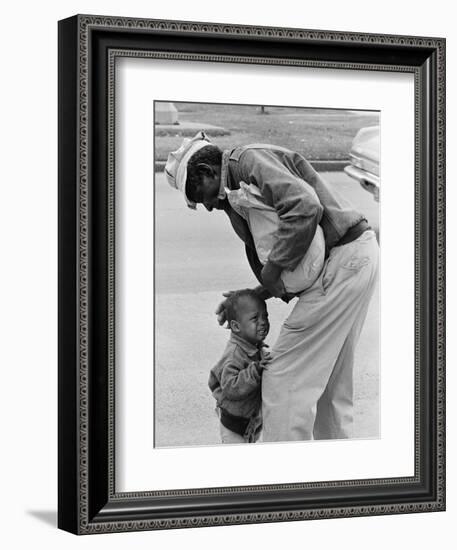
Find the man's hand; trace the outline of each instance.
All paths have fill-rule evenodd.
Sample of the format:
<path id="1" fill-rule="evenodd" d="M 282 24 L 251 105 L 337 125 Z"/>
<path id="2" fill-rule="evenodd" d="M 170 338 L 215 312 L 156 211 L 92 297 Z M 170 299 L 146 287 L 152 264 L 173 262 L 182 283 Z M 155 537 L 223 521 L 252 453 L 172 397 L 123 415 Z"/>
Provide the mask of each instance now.
<path id="1" fill-rule="evenodd" d="M 226 308 L 227 300 L 223 300 L 223 301 L 219 303 L 215 311 L 215 313 L 217 316 L 217 320 L 220 326 L 223 326 L 227 320 L 226 313 Z M 228 291 L 223 293 L 223 296 L 227 298 L 234 294 L 235 291 Z M 226 328 L 230 328 L 228 325 Z"/>
<path id="2" fill-rule="evenodd" d="M 283 283 L 280 277 L 282 270 L 283 269 L 279 266 L 268 261 L 263 268 L 261 274 L 262 282 L 265 287 L 270 292 L 272 296 L 282 298 L 286 295 L 286 291 Z"/>

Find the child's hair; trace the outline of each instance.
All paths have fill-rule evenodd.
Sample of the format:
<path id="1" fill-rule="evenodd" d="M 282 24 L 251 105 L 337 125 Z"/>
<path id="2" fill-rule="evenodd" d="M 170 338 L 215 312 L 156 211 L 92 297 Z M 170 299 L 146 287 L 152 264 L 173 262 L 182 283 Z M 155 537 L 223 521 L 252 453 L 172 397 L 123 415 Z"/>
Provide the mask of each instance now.
<path id="1" fill-rule="evenodd" d="M 198 165 L 203 164 L 218 166 L 222 164 L 222 151 L 216 146 L 210 144 L 202 148 L 192 155 L 187 165 L 186 195 L 189 200 L 193 202 L 199 202 L 196 191 L 201 179 L 204 174 L 204 169 Z"/>
<path id="2" fill-rule="evenodd" d="M 234 292 L 231 296 L 227 298 L 225 307 L 226 313 L 226 317 L 229 324 L 230 324 L 232 320 L 237 320 L 237 316 L 238 312 L 239 304 L 242 298 L 249 297 L 261 304 L 265 304 L 265 301 L 252 289 L 242 289 Z"/>

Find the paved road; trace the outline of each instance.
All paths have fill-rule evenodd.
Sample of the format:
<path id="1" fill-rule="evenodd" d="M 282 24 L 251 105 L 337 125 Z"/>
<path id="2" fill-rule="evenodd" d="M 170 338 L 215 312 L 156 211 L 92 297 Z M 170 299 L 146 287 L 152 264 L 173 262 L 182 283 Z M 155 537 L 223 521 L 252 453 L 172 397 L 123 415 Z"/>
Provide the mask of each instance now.
<path id="1" fill-rule="evenodd" d="M 195 211 L 187 209 L 182 198 L 166 184 L 162 173 L 157 173 L 155 184 L 156 195 L 155 248 L 156 327 L 155 398 L 155 442 L 157 446 L 205 445 L 219 443 L 217 420 L 214 411 L 214 401 L 207 387 L 208 372 L 224 349 L 228 332 L 218 327 L 213 312 L 224 290 L 254 286 L 256 282 L 245 260 L 243 245 L 231 229 L 229 221 L 223 212 L 208 213 L 201 207 Z M 356 437 L 378 437 L 378 362 L 379 346 L 378 323 L 378 291 L 373 298 L 357 351 L 355 371 L 356 404 L 355 429 Z M 358 208 L 365 213 L 371 225 L 377 229 L 379 225 L 378 205 L 367 192 L 342 172 L 323 174 L 331 185 L 336 187 Z M 291 307 L 278 300 L 269 300 L 269 306 L 272 328 L 267 341 L 271 345 L 277 336 L 280 325 Z"/>

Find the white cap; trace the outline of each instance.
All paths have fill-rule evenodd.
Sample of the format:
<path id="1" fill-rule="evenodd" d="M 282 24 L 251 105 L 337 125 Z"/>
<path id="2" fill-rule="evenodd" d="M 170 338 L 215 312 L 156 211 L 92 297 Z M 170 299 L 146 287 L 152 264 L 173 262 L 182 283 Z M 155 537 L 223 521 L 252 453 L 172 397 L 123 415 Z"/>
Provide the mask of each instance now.
<path id="1" fill-rule="evenodd" d="M 210 143 L 204 132 L 200 130 L 192 139 L 188 138 L 184 139 L 179 149 L 169 154 L 165 169 L 165 173 L 168 183 L 174 188 L 182 192 L 189 208 L 196 209 L 196 203 L 189 200 L 186 194 L 187 165 L 193 154 Z"/>

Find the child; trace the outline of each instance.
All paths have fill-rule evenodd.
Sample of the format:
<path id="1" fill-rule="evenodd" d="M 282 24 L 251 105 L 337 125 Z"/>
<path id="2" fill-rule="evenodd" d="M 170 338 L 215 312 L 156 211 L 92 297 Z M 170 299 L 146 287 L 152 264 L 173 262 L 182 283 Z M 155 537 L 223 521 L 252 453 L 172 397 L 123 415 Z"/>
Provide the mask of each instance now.
<path id="1" fill-rule="evenodd" d="M 269 359 L 269 354 L 263 353 L 264 341 L 269 331 L 268 313 L 265 302 L 251 289 L 234 292 L 228 299 L 227 314 L 228 325 L 231 331 L 231 336 L 221 359 L 211 371 L 208 384 L 217 402 L 221 426 L 220 427 L 222 443 L 254 443 L 259 437 L 262 425 L 261 418 L 261 374 Z"/>

